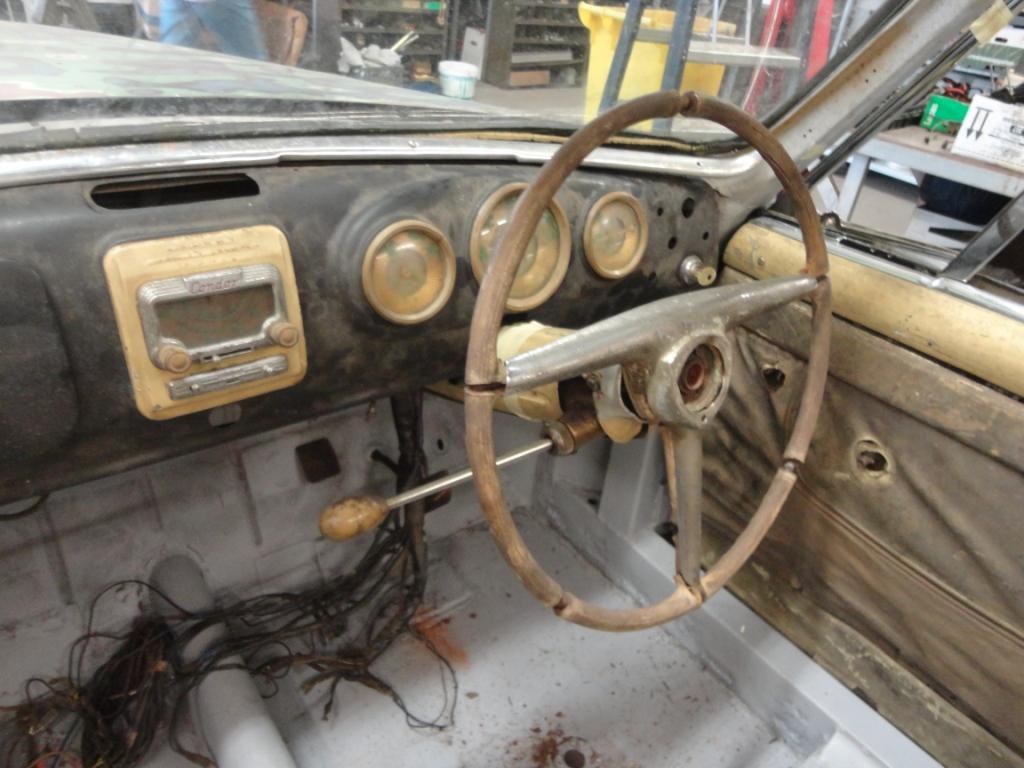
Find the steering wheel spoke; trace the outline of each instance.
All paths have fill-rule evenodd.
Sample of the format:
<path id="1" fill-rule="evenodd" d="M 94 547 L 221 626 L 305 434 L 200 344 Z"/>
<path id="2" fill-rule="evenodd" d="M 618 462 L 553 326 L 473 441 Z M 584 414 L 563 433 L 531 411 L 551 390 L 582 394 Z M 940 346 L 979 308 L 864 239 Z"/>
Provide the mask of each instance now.
<path id="1" fill-rule="evenodd" d="M 677 528 L 675 539 L 675 561 L 676 573 L 685 584 L 695 588 L 699 586 L 701 577 L 702 517 L 702 476 L 703 454 L 702 435 L 698 430 L 687 428 L 663 428 L 661 431 L 672 520 Z"/>
<path id="2" fill-rule="evenodd" d="M 811 294 L 818 285 L 816 278 L 803 275 L 776 278 L 756 283 L 721 286 L 664 298 L 624 312 L 564 336 L 550 343 L 504 360 L 504 390 L 509 393 L 519 392 L 599 370 L 615 364 L 646 363 L 652 366 L 670 347 L 678 345 L 681 339 L 708 334 L 720 335 L 750 318 Z"/>

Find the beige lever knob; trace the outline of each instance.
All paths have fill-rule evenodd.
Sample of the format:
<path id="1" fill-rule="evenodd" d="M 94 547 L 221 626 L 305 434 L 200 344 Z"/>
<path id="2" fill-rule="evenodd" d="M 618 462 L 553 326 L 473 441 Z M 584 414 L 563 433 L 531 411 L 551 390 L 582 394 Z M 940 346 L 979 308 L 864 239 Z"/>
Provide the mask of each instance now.
<path id="1" fill-rule="evenodd" d="M 294 325 L 286 321 L 277 321 L 272 323 L 267 331 L 268 336 L 277 344 L 284 347 L 290 347 L 294 346 L 298 343 L 300 336 L 298 328 Z"/>
<path id="2" fill-rule="evenodd" d="M 687 285 L 697 285 L 701 287 L 706 287 L 712 284 L 717 276 L 716 270 L 713 266 L 705 265 L 700 257 L 695 255 L 690 255 L 684 259 L 679 268 L 678 273 L 680 279 Z"/>
<path id="3" fill-rule="evenodd" d="M 355 496 L 332 504 L 321 513 L 319 524 L 321 533 L 328 539 L 339 541 L 348 540 L 380 525 L 386 518 L 390 510 L 386 499 L 373 496 Z"/>
<path id="4" fill-rule="evenodd" d="M 159 367 L 173 373 L 182 373 L 188 370 L 191 366 L 191 359 L 186 349 L 179 345 L 175 344 L 163 344 L 157 349 L 156 356 L 156 362 Z"/>
<path id="5" fill-rule="evenodd" d="M 387 499 L 375 496 L 354 496 L 332 504 L 321 513 L 319 524 L 321 533 L 327 538 L 340 541 L 349 539 L 376 527 L 384 521 L 390 511 L 465 483 L 472 479 L 473 473 L 469 468 L 452 474 L 443 476 L 419 486 L 399 493 Z M 553 439 L 545 438 L 496 458 L 495 466 L 500 467 L 519 461 L 535 454 L 549 451 L 553 444 Z M 570 438 L 578 439 L 570 432 Z"/>

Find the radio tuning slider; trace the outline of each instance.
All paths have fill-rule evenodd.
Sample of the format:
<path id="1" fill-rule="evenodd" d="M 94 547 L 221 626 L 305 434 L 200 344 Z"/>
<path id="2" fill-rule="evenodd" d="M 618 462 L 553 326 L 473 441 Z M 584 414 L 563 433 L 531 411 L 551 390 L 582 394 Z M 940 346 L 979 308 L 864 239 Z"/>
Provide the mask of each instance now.
<path id="1" fill-rule="evenodd" d="M 191 366 L 191 357 L 185 348 L 179 345 L 173 344 L 163 344 L 157 349 L 156 358 L 156 362 L 159 367 L 173 373 L 182 373 L 188 370 Z"/>
<path id="2" fill-rule="evenodd" d="M 277 344 L 283 347 L 293 347 L 298 343 L 300 336 L 298 328 L 290 322 L 278 320 L 271 324 L 267 330 L 269 337 Z"/>

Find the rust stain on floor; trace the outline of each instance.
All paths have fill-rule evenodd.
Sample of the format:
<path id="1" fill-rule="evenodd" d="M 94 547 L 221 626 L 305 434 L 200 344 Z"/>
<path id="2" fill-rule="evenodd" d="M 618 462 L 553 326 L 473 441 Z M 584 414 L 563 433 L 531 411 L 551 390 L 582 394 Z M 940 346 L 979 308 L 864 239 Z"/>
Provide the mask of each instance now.
<path id="1" fill-rule="evenodd" d="M 568 739 L 560 728 L 551 728 L 541 736 L 541 728 L 534 728 L 530 730 L 537 735 L 537 739 L 533 742 L 530 755 L 531 765 L 537 768 L 546 768 L 557 765 L 561 745 L 565 743 Z"/>
<path id="2" fill-rule="evenodd" d="M 451 616 L 439 619 L 431 614 L 431 610 L 427 607 L 421 607 L 410 623 L 411 629 L 420 637 L 453 665 L 464 667 L 469 665 L 468 653 L 458 642 L 451 629 Z"/>
<path id="3" fill-rule="evenodd" d="M 610 755 L 606 749 L 598 751 L 584 738 L 567 730 L 564 713 L 560 711 L 553 717 L 548 717 L 543 725 L 535 725 L 529 728 L 527 737 L 510 740 L 505 747 L 505 759 L 501 764 L 518 768 L 641 768 L 638 764 L 627 758 L 612 747 Z"/>

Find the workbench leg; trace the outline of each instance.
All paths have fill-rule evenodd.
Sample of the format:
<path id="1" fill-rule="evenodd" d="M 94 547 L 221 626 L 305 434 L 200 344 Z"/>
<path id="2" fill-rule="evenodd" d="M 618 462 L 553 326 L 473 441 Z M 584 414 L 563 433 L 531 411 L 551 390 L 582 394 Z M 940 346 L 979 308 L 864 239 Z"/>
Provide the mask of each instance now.
<path id="1" fill-rule="evenodd" d="M 312 36 L 314 48 L 314 68 L 321 71 L 337 74 L 340 51 L 340 6 L 338 0 L 313 0 L 312 7 Z"/>
<path id="2" fill-rule="evenodd" d="M 691 40 L 697 4 L 694 0 L 677 0 L 671 33 L 665 68 L 660 89 L 678 91 L 681 85 Z M 656 130 L 669 132 L 674 118 L 660 118 L 655 121 Z"/>
<path id="3" fill-rule="evenodd" d="M 831 176 L 827 176 L 811 189 L 812 198 L 819 213 L 828 213 L 837 211 L 839 200 L 836 188 Z"/>
<path id="4" fill-rule="evenodd" d="M 605 84 L 600 105 L 600 112 L 604 112 L 613 107 L 618 103 L 625 72 L 631 55 L 637 32 L 639 28 L 643 10 L 643 0 L 628 0 L 626 13 Z"/>
<path id="5" fill-rule="evenodd" d="M 867 155 L 855 154 L 851 158 L 839 199 L 836 212 L 842 222 L 848 222 L 858 199 L 865 178 L 870 166 L 870 159 Z"/>

